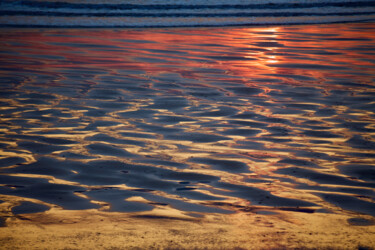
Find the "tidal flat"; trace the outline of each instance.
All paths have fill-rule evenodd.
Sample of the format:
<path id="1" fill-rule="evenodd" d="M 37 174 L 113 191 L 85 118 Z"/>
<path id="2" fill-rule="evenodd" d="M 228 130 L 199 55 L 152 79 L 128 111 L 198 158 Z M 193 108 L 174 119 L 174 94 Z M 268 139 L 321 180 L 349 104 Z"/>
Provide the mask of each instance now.
<path id="1" fill-rule="evenodd" d="M 66 29 L 1 28 L 0 36 L 0 249 L 118 249 L 274 249 L 293 248 L 316 249 L 370 249 L 375 246 L 375 22 L 356 23 L 239 27 L 126 29 Z"/>

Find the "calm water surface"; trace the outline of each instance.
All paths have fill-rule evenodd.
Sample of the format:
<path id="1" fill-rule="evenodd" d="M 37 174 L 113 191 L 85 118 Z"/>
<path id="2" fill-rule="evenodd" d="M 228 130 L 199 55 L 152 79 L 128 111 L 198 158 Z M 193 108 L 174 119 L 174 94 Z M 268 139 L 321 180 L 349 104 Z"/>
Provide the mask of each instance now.
<path id="1" fill-rule="evenodd" d="M 194 216 L 210 213 L 231 213 L 236 211 L 285 210 L 308 212 L 361 213 L 375 216 L 375 59 L 375 23 L 362 23 L 245 28 L 209 28 L 89 30 L 81 29 L 2 29 L 0 35 L 0 157 L 0 200 L 11 203 L 15 197 L 23 197 L 24 203 L 15 203 L 11 209 L 14 214 L 44 211 L 56 206 L 66 209 L 93 209 L 128 212 L 147 211 L 159 207 L 179 210 Z"/>

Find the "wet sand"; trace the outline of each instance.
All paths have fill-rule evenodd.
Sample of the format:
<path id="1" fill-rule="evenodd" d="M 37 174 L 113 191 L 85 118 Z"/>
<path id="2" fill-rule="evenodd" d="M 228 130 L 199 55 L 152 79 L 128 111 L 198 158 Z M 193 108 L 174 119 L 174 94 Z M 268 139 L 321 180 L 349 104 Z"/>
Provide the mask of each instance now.
<path id="1" fill-rule="evenodd" d="M 49 212 L 43 215 L 31 214 L 16 218 L 12 218 L 7 228 L 0 228 L 2 249 L 162 249 L 370 249 L 375 243 L 374 239 L 375 232 L 374 219 L 370 225 L 364 224 L 347 223 L 348 216 L 336 214 L 299 213 L 281 212 L 277 214 L 268 214 L 249 212 L 243 212 L 225 216 L 217 214 L 211 214 L 201 218 L 193 218 L 166 211 L 156 211 L 152 214 L 139 214 L 133 215 L 121 213 L 108 213 L 89 211 L 78 211 L 67 210 L 56 212 Z"/>
<path id="2" fill-rule="evenodd" d="M 93 30 L 73 29 L 3 29 L 0 36 L 1 49 L 0 134 L 0 241 L 3 249 L 12 248 L 152 248 L 266 249 L 271 248 L 319 248 L 356 249 L 360 247 L 374 247 L 375 127 L 374 41 L 375 27 L 373 23 L 257 27 Z"/>

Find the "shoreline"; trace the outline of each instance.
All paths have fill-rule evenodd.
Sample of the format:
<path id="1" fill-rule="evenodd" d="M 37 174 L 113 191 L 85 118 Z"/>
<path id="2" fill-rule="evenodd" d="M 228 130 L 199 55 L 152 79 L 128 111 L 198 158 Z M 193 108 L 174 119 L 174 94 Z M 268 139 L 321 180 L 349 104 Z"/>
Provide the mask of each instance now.
<path id="1" fill-rule="evenodd" d="M 371 249 L 375 244 L 375 226 L 350 225 L 347 220 L 352 217 L 347 215 L 329 214 L 322 214 L 292 213 L 280 212 L 276 215 L 265 215 L 253 213 L 237 213 L 230 215 L 221 215 L 215 214 L 199 218 L 188 219 L 181 217 L 169 217 L 162 212 L 152 214 L 142 213 L 135 214 L 107 213 L 95 211 L 60 211 L 56 210 L 41 214 L 31 214 L 15 217 L 8 221 L 6 228 L 0 226 L 0 249 L 126 249 L 266 249 Z"/>

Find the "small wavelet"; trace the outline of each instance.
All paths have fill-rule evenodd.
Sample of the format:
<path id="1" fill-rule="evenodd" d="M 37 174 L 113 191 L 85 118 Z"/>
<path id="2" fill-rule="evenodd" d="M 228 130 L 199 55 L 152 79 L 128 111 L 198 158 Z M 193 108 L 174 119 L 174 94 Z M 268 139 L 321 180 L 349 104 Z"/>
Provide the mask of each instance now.
<path id="1" fill-rule="evenodd" d="M 143 29 L 3 29 L 1 35 L 0 82 L 0 195 L 10 214 L 47 213 L 56 210 L 93 210 L 130 213 L 172 209 L 198 217 L 208 213 L 226 214 L 244 212 L 270 216 L 288 213 L 317 213 L 328 210 L 336 214 L 374 216 L 374 184 L 375 129 L 374 102 L 375 98 L 374 71 L 374 23 L 363 23 L 286 26 L 211 28 Z M 169 13 L 188 11 L 202 13 L 219 11 L 236 13 L 244 8 L 243 4 L 227 6 L 209 0 L 206 6 L 195 1 L 188 7 L 171 3 L 161 9 L 150 0 L 141 5 L 131 2 L 133 10 L 120 3 L 77 4 L 73 2 L 4 1 L 1 6 L 25 6 L 30 10 L 81 13 L 85 11 L 96 13 L 114 13 L 151 11 Z M 303 1 L 296 5 L 275 0 L 275 8 L 257 1 L 246 7 L 244 11 L 290 11 L 307 10 L 316 6 L 330 8 L 352 8 L 354 2 L 341 1 L 342 7 L 335 1 Z M 355 2 L 370 10 L 371 1 Z M 77 15 L 73 18 L 94 18 Z"/>
<path id="2" fill-rule="evenodd" d="M 46 27 L 165 27 L 249 25 L 323 23 L 373 20 L 375 14 L 374 1 L 369 0 L 355 1 L 344 0 L 338 1 L 327 0 L 299 1 L 292 2 L 284 0 L 262 1 L 254 1 L 249 4 L 239 0 L 235 0 L 230 2 L 222 0 L 218 1 L 207 1 L 203 2 L 182 0 L 176 1 L 144 1 L 140 3 L 120 3 L 116 1 L 97 1 L 88 3 L 84 1 L 39 1 L 35 0 L 23 1 L 6 1 L 0 2 L 0 26 Z"/>

